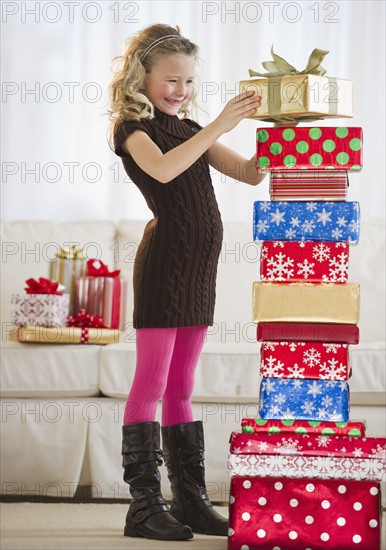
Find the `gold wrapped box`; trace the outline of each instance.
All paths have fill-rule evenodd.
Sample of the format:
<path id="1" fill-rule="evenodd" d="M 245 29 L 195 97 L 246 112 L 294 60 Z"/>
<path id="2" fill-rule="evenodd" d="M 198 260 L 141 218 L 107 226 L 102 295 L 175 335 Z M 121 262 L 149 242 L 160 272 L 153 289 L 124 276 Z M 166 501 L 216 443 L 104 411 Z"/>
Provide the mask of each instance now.
<path id="1" fill-rule="evenodd" d="M 343 284 L 335 283 L 283 283 L 253 282 L 253 322 L 289 322 L 357 324 L 359 320 L 360 302 L 360 288 L 358 283 L 347 283 Z"/>
<path id="2" fill-rule="evenodd" d="M 65 344 L 80 344 L 103 345 L 119 342 L 119 338 L 120 334 L 119 330 L 102 328 L 90 328 L 84 329 L 77 327 L 58 326 L 56 327 L 47 327 L 39 325 L 26 325 L 18 329 L 18 341 L 25 343 Z"/>
<path id="3" fill-rule="evenodd" d="M 352 81 L 348 80 L 309 74 L 297 74 L 240 81 L 240 93 L 252 90 L 262 98 L 261 104 L 249 118 L 271 122 L 280 121 L 305 120 L 303 121 L 330 118 L 353 117 Z"/>

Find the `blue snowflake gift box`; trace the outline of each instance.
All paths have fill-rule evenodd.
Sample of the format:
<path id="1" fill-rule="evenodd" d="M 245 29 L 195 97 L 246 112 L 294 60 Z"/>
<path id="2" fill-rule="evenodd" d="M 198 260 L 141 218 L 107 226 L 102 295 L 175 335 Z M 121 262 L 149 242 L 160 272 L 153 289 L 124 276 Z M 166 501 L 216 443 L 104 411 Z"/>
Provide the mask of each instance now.
<path id="1" fill-rule="evenodd" d="M 347 422 L 349 418 L 349 388 L 346 381 L 299 379 L 277 378 L 265 378 L 261 381 L 259 405 L 259 414 L 262 419 L 291 419 L 338 422 Z"/>
<path id="2" fill-rule="evenodd" d="M 359 202 L 353 201 L 343 201 L 333 202 L 319 201 L 315 202 L 295 201 L 286 202 L 256 201 L 254 205 L 254 215 L 253 234 L 254 240 L 262 241 L 266 240 L 293 241 L 312 241 L 339 242 L 346 241 L 356 245 L 359 240 L 360 214 Z"/>

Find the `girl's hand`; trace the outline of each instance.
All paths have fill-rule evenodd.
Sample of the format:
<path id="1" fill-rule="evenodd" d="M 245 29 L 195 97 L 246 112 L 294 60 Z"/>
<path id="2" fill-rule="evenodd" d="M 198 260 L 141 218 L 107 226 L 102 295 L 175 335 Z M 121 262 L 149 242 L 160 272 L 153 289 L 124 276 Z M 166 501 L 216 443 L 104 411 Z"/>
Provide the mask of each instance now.
<path id="1" fill-rule="evenodd" d="M 237 96 L 228 102 L 218 117 L 213 122 L 213 124 L 219 127 L 222 133 L 228 132 L 232 129 L 243 119 L 254 114 L 255 110 L 261 105 L 261 96 L 257 96 L 254 91 L 250 90 Z"/>

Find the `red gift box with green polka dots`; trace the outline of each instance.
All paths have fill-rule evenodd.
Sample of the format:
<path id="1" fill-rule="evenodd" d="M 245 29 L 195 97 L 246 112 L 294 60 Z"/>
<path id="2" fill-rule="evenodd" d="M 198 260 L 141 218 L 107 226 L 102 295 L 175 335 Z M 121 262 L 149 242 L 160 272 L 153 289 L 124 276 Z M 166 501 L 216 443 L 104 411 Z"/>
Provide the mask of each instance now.
<path id="1" fill-rule="evenodd" d="M 293 128 L 258 128 L 256 136 L 257 141 L 256 164 L 258 171 L 266 171 L 288 169 L 343 169 L 349 171 L 359 171 L 362 167 L 362 145 L 363 141 L 362 128 L 356 127 L 297 127 Z"/>
<path id="2" fill-rule="evenodd" d="M 255 418 L 243 418 L 241 425 L 243 434 L 276 433 L 288 434 L 295 433 L 325 435 L 346 435 L 354 437 L 365 437 L 366 423 L 364 420 L 353 420 L 346 422 L 312 421 L 307 421 L 295 419 L 278 419 L 274 420 Z"/>
<path id="3" fill-rule="evenodd" d="M 328 549 L 351 550 L 355 548 L 366 550 L 381 550 L 381 509 L 380 486 L 378 482 L 368 481 L 337 480 L 272 478 L 260 478 L 249 476 L 236 476 L 231 479 L 229 514 L 228 550 L 256 550 L 261 549 L 284 550 L 323 550 Z"/>

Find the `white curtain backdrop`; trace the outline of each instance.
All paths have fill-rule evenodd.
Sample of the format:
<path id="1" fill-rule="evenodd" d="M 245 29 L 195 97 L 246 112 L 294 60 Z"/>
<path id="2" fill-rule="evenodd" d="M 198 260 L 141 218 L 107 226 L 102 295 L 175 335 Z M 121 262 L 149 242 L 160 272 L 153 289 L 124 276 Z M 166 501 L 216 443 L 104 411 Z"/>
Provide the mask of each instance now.
<path id="1" fill-rule="evenodd" d="M 330 51 L 323 64 L 328 75 L 354 80 L 354 118 L 334 121 L 321 121 L 321 125 L 340 125 L 361 126 L 364 131 L 364 170 L 350 176 L 349 200 L 360 200 L 362 219 L 385 219 L 385 27 L 385 0 L 220 2 L 182 1 L 9 1 L 3 0 L 1 4 L 2 32 L 2 215 L 4 220 L 33 219 L 66 221 L 73 220 L 108 219 L 115 221 L 123 218 L 148 219 L 152 215 L 134 184 L 127 180 L 118 157 L 109 149 L 107 141 L 107 89 L 111 76 L 111 59 L 120 52 L 123 42 L 134 32 L 150 24 L 161 22 L 180 26 L 184 34 L 200 46 L 201 61 L 200 74 L 201 82 L 199 122 L 204 125 L 218 114 L 229 99 L 236 94 L 239 80 L 248 78 L 248 68 L 263 70 L 261 62 L 269 59 L 272 43 L 276 52 L 298 68 L 303 69 L 312 50 L 316 47 Z M 214 173 L 213 180 L 224 221 L 251 221 L 253 200 L 268 200 L 268 177 L 260 187 L 250 187 Z M 248 157 L 254 153 L 256 127 L 269 125 L 252 120 L 244 120 L 232 131 L 222 137 L 222 142 Z"/>

